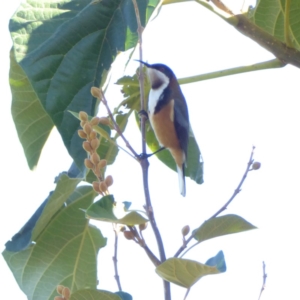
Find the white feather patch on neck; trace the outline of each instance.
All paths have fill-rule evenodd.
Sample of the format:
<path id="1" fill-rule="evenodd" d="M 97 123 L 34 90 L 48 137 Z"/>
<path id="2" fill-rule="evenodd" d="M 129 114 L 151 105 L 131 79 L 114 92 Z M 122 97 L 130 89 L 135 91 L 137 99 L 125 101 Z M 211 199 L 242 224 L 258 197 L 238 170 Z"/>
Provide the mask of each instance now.
<path id="1" fill-rule="evenodd" d="M 152 86 L 154 82 L 156 87 L 155 89 L 151 88 L 149 95 L 148 108 L 150 114 L 154 114 L 155 108 L 160 97 L 166 87 L 168 86 L 169 82 L 169 78 L 163 73 L 155 69 L 150 69 L 149 67 L 148 72 L 148 73 L 151 84 Z"/>

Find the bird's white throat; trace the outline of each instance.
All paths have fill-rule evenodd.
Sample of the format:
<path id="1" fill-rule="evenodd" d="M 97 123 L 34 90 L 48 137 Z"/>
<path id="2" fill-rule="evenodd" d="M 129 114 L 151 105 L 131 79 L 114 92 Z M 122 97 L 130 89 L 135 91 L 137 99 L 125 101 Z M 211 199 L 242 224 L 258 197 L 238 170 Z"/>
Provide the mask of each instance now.
<path id="1" fill-rule="evenodd" d="M 168 86 L 169 82 L 169 78 L 163 73 L 158 70 L 150 68 L 148 68 L 148 74 L 150 81 L 152 87 L 149 94 L 148 109 L 148 110 L 150 114 L 154 114 L 155 108 L 160 97 L 166 87 Z"/>

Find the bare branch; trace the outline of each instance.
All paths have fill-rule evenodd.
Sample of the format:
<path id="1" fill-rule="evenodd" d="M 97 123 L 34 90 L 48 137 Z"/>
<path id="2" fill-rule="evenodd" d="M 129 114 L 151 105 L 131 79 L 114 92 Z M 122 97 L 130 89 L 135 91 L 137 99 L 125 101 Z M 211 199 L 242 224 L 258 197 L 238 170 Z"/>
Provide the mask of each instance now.
<path id="1" fill-rule="evenodd" d="M 267 276 L 265 269 L 266 265 L 265 266 L 265 262 L 263 262 L 263 282 L 259 296 L 258 300 L 262 299 L 261 298 L 262 292 L 264 291 L 266 282 Z"/>
<path id="2" fill-rule="evenodd" d="M 119 232 L 118 227 L 117 229 L 115 224 L 114 230 L 115 236 L 114 253 L 113 259 L 115 274 L 115 276 L 114 276 L 116 280 L 119 292 L 120 291 L 122 291 L 122 289 L 120 279 L 118 272 L 118 266 L 117 262 L 118 262 L 117 258 L 118 244 L 118 234 Z"/>
<path id="3" fill-rule="evenodd" d="M 161 263 L 165 261 L 166 257 L 162 239 L 158 228 L 155 220 L 153 208 L 151 202 L 148 180 L 148 175 L 149 163 L 147 157 L 144 156 L 140 161 L 142 169 L 144 192 L 146 204 L 146 211 L 153 231 L 155 236 L 158 247 L 160 258 Z M 137 32 L 138 32 L 139 46 L 139 58 L 142 62 L 143 59 L 142 54 L 142 36 L 143 28 L 141 24 L 140 16 L 138 6 L 136 0 L 132 0 L 135 10 L 138 27 Z M 144 76 L 143 67 L 141 63 L 140 64 L 139 81 L 140 85 L 141 103 L 141 111 L 145 111 L 145 103 L 144 80 Z M 144 114 L 140 114 L 141 125 L 142 143 L 142 153 L 145 154 L 146 152 L 146 126 L 147 116 Z M 164 286 L 164 300 L 171 300 L 171 294 L 170 283 L 164 280 L 163 282 Z"/>

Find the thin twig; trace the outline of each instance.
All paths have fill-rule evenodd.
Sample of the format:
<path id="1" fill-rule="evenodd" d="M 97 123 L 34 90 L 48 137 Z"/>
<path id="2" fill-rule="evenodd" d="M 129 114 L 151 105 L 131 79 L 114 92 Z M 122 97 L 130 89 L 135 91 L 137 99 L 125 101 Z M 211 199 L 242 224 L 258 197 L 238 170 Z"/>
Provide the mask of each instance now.
<path id="1" fill-rule="evenodd" d="M 146 244 L 145 240 L 138 234 L 138 232 L 134 226 L 129 226 L 130 231 L 132 232 L 135 238 L 134 241 L 140 245 L 145 251 L 147 255 L 154 265 L 157 266 L 161 264 L 161 262 L 154 254 Z"/>
<path id="2" fill-rule="evenodd" d="M 208 220 L 212 219 L 216 217 L 222 212 L 227 209 L 228 206 L 233 200 L 241 190 L 241 188 L 250 170 L 254 160 L 253 159 L 254 152 L 255 146 L 253 146 L 252 149 L 251 153 L 247 166 L 246 170 L 239 184 L 235 190 L 233 194 L 230 198 L 215 214 L 211 216 Z M 174 257 L 178 257 L 184 250 L 194 237 L 194 236 L 193 232 L 191 235 L 186 241 L 185 245 L 182 245 L 175 254 Z M 193 247 L 199 243 L 196 243 L 196 244 L 191 247 Z"/>
<path id="3" fill-rule="evenodd" d="M 114 228 L 115 237 L 114 252 L 113 260 L 115 273 L 115 276 L 114 276 L 116 280 L 119 292 L 120 291 L 122 291 L 120 279 L 118 272 L 118 262 L 117 258 L 118 244 L 118 229 L 116 228 Z"/>
<path id="4" fill-rule="evenodd" d="M 265 289 L 265 287 L 267 276 L 265 269 L 266 266 L 264 260 L 263 262 L 263 282 L 259 296 L 258 300 L 260 300 L 262 293 Z"/>
<path id="5" fill-rule="evenodd" d="M 166 257 L 162 239 L 158 228 L 155 219 L 149 191 L 148 176 L 149 163 L 147 158 L 145 156 L 140 162 L 142 169 L 143 180 L 144 190 L 146 205 L 146 209 L 150 223 L 156 239 L 158 247 L 160 258 L 161 263 L 165 261 Z M 143 59 L 142 54 L 143 54 L 142 47 L 142 36 L 143 28 L 141 24 L 141 21 L 138 6 L 136 0 L 132 0 L 135 11 L 137 22 L 138 28 L 137 30 L 139 42 L 139 58 L 142 62 Z M 141 103 L 141 111 L 145 111 L 145 104 L 144 81 L 143 65 L 140 63 L 139 81 L 140 85 Z M 142 153 L 145 154 L 146 152 L 146 123 L 147 117 L 145 114 L 141 114 L 141 123 L 142 145 Z M 164 300 L 171 300 L 171 294 L 170 283 L 164 280 L 163 282 L 164 286 Z"/>
<path id="6" fill-rule="evenodd" d="M 138 157 L 138 155 L 137 153 L 132 147 L 128 141 L 123 134 L 123 133 L 116 122 L 111 111 L 109 107 L 106 99 L 104 94 L 102 90 L 100 89 L 101 98 L 102 102 L 105 106 L 107 110 L 108 114 L 112 121 L 115 129 L 120 136 L 123 140 L 124 141 L 126 146 L 132 153 L 135 157 Z"/>
<path id="7" fill-rule="evenodd" d="M 241 188 L 249 172 L 254 160 L 253 161 L 253 157 L 255 146 L 253 146 L 251 153 L 250 158 L 248 162 L 246 170 L 238 186 L 235 190 L 233 194 L 229 200 L 213 215 L 209 218 L 209 220 L 214 218 L 216 217 L 222 212 L 227 209 L 227 207 L 233 200 L 241 190 Z"/>

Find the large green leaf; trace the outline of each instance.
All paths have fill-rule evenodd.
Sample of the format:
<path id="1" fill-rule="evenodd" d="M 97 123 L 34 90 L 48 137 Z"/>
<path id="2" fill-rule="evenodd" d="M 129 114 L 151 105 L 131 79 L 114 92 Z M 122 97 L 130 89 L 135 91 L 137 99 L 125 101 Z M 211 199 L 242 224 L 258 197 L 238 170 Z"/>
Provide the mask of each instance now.
<path id="1" fill-rule="evenodd" d="M 250 13 L 251 20 L 257 25 L 273 36 L 284 42 L 288 39 L 290 39 L 296 49 L 300 50 L 300 33 L 299 29 L 300 23 L 300 8 L 298 0 L 290 0 L 290 8 L 288 12 L 286 10 L 286 0 L 275 1 L 265 0 L 259 0 L 255 7 Z M 288 33 L 288 37 L 284 36 L 286 31 Z M 288 26 L 287 30 L 285 30 L 285 26 Z"/>
<path id="2" fill-rule="evenodd" d="M 185 171 L 186 175 L 199 184 L 203 184 L 203 162 L 200 150 L 196 140 L 191 129 L 190 128 L 188 155 L 187 167 Z M 137 75 L 131 76 L 126 76 L 118 80 L 116 84 L 122 85 L 122 91 L 124 95 L 124 99 L 122 103 L 126 108 L 135 109 L 137 113 L 140 109 L 140 91 L 138 79 Z M 149 123 L 148 124 L 146 134 L 146 141 L 149 148 L 154 152 L 161 148 L 155 136 L 154 132 Z M 169 151 L 165 150 L 157 153 L 157 157 L 165 164 L 173 170 L 177 172 L 177 170 L 175 162 Z M 148 80 L 146 78 L 145 83 L 145 94 L 147 99 L 149 93 L 150 87 Z M 136 119 L 139 124 L 139 117 L 136 112 Z"/>
<path id="3" fill-rule="evenodd" d="M 79 122 L 68 113 L 69 110 L 78 112 L 82 110 L 93 116 L 97 110 L 97 101 L 90 93 L 90 88 L 101 84 L 103 75 L 106 74 L 118 52 L 125 50 L 127 37 L 133 40 L 132 35 L 136 35 L 136 19 L 131 1 L 127 0 L 105 0 L 92 2 L 75 0 L 62 1 L 38 0 L 28 1 L 22 4 L 10 22 L 10 29 L 13 39 L 16 58 L 24 70 L 38 98 L 58 129 L 67 148 L 80 170 L 84 169 L 83 159 L 87 156 L 81 145 L 81 141 L 77 134 Z M 138 1 L 142 21 L 144 25 L 158 1 L 151 1 L 150 5 L 146 0 Z"/>
<path id="4" fill-rule="evenodd" d="M 44 109 L 39 100 L 23 70 L 16 61 L 12 50 L 10 53 L 10 70 L 9 79 L 12 95 L 12 103 L 11 107 L 12 115 L 18 135 L 20 141 L 23 147 L 29 168 L 32 169 L 37 165 L 42 149 L 48 137 L 50 132 L 54 125 L 51 119 Z"/>
<path id="5" fill-rule="evenodd" d="M 80 186 L 69 198 L 65 207 L 52 219 L 50 223 L 36 240 L 36 244 L 26 250 L 16 253 L 4 251 L 3 255 L 15 277 L 21 289 L 27 296 L 29 300 L 52 300 L 57 295 L 56 290 L 56 286 L 61 284 L 70 288 L 72 292 L 88 287 L 92 288 L 96 288 L 97 284 L 97 254 L 100 248 L 106 246 L 106 240 L 98 229 L 90 225 L 81 209 L 86 209 L 93 201 L 95 194 L 92 188 L 88 186 Z"/>
<path id="6" fill-rule="evenodd" d="M 50 192 L 49 196 L 48 196 L 27 222 L 21 229 L 21 230 L 12 237 L 11 241 L 8 241 L 5 246 L 8 251 L 18 252 L 27 248 L 40 234 L 48 224 L 55 214 L 62 208 L 64 204 L 72 193 L 77 185 L 82 179 L 77 177 L 76 179 L 68 177 L 66 174 L 62 173 L 62 174 L 58 176 L 56 180 L 57 185 L 54 191 Z"/>
<path id="7" fill-rule="evenodd" d="M 221 273 L 216 266 L 211 266 L 199 263 L 199 262 L 187 259 L 177 258 L 170 258 L 156 268 L 156 273 L 165 280 L 176 284 L 183 287 L 189 288 L 193 285 L 202 277 L 206 275 L 215 274 Z"/>
<path id="8" fill-rule="evenodd" d="M 224 216 L 213 218 L 203 223 L 199 228 L 194 231 L 194 238 L 200 242 L 217 237 L 230 234 L 237 233 L 257 228 L 251 224 L 241 217 L 236 215 L 231 214 Z"/>

